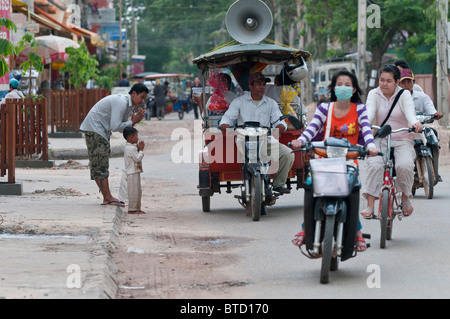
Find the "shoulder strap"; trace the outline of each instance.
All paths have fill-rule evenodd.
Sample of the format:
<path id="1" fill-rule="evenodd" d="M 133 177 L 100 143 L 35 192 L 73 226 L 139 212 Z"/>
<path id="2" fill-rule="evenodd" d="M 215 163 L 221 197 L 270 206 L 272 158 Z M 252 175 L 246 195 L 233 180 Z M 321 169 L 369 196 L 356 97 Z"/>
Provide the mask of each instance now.
<path id="1" fill-rule="evenodd" d="M 327 117 L 327 122 L 326 131 L 324 136 L 324 140 L 330 136 L 331 124 L 332 118 L 332 114 L 334 106 L 335 103 L 333 102 L 334 103 L 329 103 L 329 105 Z"/>
<path id="2" fill-rule="evenodd" d="M 387 116 L 380 126 L 380 127 L 384 126 L 387 121 L 389 118 L 392 112 L 400 97 L 404 91 L 404 89 L 401 89 L 397 95 L 391 107 Z"/>

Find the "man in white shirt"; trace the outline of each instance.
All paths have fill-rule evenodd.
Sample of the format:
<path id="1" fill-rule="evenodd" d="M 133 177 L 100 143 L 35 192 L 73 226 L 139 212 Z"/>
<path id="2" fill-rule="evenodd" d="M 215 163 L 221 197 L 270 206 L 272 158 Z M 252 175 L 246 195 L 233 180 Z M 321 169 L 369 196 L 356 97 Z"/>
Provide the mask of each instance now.
<path id="1" fill-rule="evenodd" d="M 416 112 L 421 112 L 424 114 L 434 114 L 437 119 L 443 118 L 443 114 L 437 111 L 430 97 L 426 94 L 422 92 L 414 90 L 415 78 L 412 70 L 408 69 L 402 69 L 401 72 L 400 87 L 409 91 L 413 99 L 415 106 Z"/>
<path id="2" fill-rule="evenodd" d="M 10 90 L 5 96 L 0 103 L 0 105 L 2 105 L 6 104 L 6 100 L 9 99 L 19 99 L 24 98 L 24 94 L 20 91 L 18 90 L 19 82 L 19 81 L 13 78 L 9 80 Z"/>
<path id="3" fill-rule="evenodd" d="M 128 95 L 111 95 L 102 99 L 94 105 L 80 126 L 80 130 L 84 132 L 87 146 L 90 165 L 91 179 L 95 181 L 103 195 L 103 201 L 102 205 L 110 205 L 124 207 L 125 204 L 112 196 L 109 187 L 109 172 L 110 136 L 113 131 L 122 132 L 126 126 L 133 126 L 141 121 L 145 116 L 145 109 L 140 109 L 144 103 L 149 91 L 145 85 L 138 83 L 133 86 Z"/>
<path id="4" fill-rule="evenodd" d="M 270 127 L 272 122 L 278 130 L 280 134 L 286 130 L 287 126 L 284 121 L 280 122 L 279 120 L 282 115 L 278 105 L 274 100 L 265 95 L 267 80 L 262 73 L 256 72 L 249 77 L 249 84 L 250 92 L 246 92 L 243 96 L 237 98 L 231 103 L 229 108 L 224 115 L 220 123 L 220 129 L 224 132 L 237 121 L 239 126 L 248 121 L 257 121 L 263 126 Z M 273 181 L 273 190 L 280 193 L 290 193 L 289 189 L 285 187 L 285 183 L 290 170 L 294 162 L 295 157 L 290 148 L 278 142 L 275 145 L 279 145 L 279 164 L 277 172 Z"/>
<path id="5" fill-rule="evenodd" d="M 430 97 L 426 94 L 422 92 L 414 90 L 415 79 L 414 74 L 411 69 L 402 69 L 401 72 L 400 87 L 410 92 L 414 102 L 416 112 L 420 112 L 424 114 L 433 114 L 437 120 L 443 118 L 443 114 L 437 111 Z M 440 146 L 436 145 L 431 147 L 433 162 L 434 171 L 438 181 L 442 182 L 442 178 L 438 173 Z M 438 134 L 436 130 L 432 129 L 437 138 L 438 138 Z"/>
<path id="6" fill-rule="evenodd" d="M 19 81 L 14 78 L 11 78 L 9 82 L 10 88 L 10 90 L 1 101 L 0 104 L 0 108 L 4 105 L 6 104 L 6 100 L 9 99 L 19 99 L 24 98 L 24 94 L 20 91 L 17 89 L 19 85 Z M 1 126 L 1 121 L 0 123 L 0 128 Z"/>

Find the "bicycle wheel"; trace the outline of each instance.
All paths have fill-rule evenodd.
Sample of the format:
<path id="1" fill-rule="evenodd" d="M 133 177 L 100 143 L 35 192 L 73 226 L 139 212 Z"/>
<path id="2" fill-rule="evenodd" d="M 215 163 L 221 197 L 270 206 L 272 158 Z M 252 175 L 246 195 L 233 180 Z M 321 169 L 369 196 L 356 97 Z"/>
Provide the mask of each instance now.
<path id="1" fill-rule="evenodd" d="M 423 185 L 426 197 L 429 199 L 432 199 L 434 195 L 434 171 L 433 164 L 430 158 L 431 157 L 422 157 L 422 159 L 421 163 L 423 176 L 422 177 Z"/>
<path id="2" fill-rule="evenodd" d="M 331 269 L 331 265 L 333 246 L 334 225 L 335 223 L 335 215 L 327 215 L 325 223 L 325 231 L 322 246 L 322 260 L 320 278 L 320 282 L 323 284 L 328 283 L 329 279 L 329 273 Z"/>
<path id="3" fill-rule="evenodd" d="M 397 196 L 395 195 L 390 195 L 390 203 L 389 201 L 390 209 L 390 214 L 388 213 L 387 223 L 386 230 L 386 240 L 391 240 L 392 238 L 393 229 L 395 216 L 394 214 L 394 210 L 396 202 L 394 196 Z M 397 198 L 397 203 L 399 200 L 399 198 Z"/>
<path id="4" fill-rule="evenodd" d="M 381 228 L 380 243 L 380 248 L 385 248 L 386 244 L 389 215 L 390 203 L 389 189 L 385 189 L 382 191 L 381 200 L 381 209 L 380 224 Z"/>

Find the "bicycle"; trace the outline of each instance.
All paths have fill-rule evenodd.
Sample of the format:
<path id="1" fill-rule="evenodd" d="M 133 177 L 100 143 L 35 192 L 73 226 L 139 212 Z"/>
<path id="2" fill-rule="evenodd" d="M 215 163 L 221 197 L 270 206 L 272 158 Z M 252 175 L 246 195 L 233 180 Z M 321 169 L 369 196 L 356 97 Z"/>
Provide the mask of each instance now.
<path id="1" fill-rule="evenodd" d="M 401 128 L 393 131 L 390 125 L 385 125 L 382 127 L 372 125 L 372 128 L 379 129 L 374 138 L 387 138 L 387 145 L 384 160 L 384 181 L 381 188 L 379 209 L 377 217 L 373 216 L 373 219 L 379 219 L 381 228 L 380 244 L 380 248 L 385 248 L 386 244 L 386 240 L 392 240 L 393 223 L 396 217 L 401 221 L 403 216 L 401 201 L 401 194 L 398 193 L 395 184 L 395 180 L 396 180 L 393 154 L 391 147 L 391 134 L 405 131 L 410 132 L 415 132 L 414 128 Z"/>

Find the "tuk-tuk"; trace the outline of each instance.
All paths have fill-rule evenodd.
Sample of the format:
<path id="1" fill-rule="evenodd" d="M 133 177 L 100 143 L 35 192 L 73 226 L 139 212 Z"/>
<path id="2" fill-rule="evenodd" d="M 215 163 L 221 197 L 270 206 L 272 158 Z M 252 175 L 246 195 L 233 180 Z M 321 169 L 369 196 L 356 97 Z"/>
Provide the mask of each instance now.
<path id="1" fill-rule="evenodd" d="M 233 189 L 240 188 L 240 192 L 235 196 L 254 222 L 267 212 L 265 207 L 274 205 L 277 198 L 283 194 L 272 193 L 270 189 L 270 179 L 275 176 L 264 168 L 268 164 L 261 161 L 258 153 L 255 158 L 260 162 L 260 173 L 256 172 L 253 164 L 249 164 L 248 137 L 244 137 L 245 141 L 245 158 L 239 158 L 239 152 L 243 152 L 238 144 L 239 132 L 221 132 L 219 126 L 223 113 L 212 111 L 207 107 L 207 102 L 215 90 L 209 86 L 211 75 L 223 72 L 233 75 L 236 81 L 243 90 L 248 90 L 248 79 L 250 74 L 254 72 L 263 72 L 269 66 L 278 66 L 285 70 L 292 65 L 299 65 L 307 60 L 312 56 L 309 52 L 274 43 L 263 43 L 265 36 L 258 28 L 253 28 L 251 32 L 247 26 L 230 26 L 241 21 L 249 25 L 257 25 L 266 30 L 270 30 L 264 20 L 272 24 L 270 10 L 261 0 L 251 0 L 252 4 L 247 1 L 236 1 L 229 9 L 226 20 L 228 31 L 240 43 L 223 47 L 201 55 L 193 60 L 201 74 L 203 85 L 200 97 L 203 123 L 203 149 L 200 154 L 199 171 L 199 194 L 202 199 L 202 212 L 210 212 L 211 197 L 223 189 L 228 193 L 232 193 Z M 293 140 L 298 138 L 305 127 L 304 106 L 300 97 L 300 105 L 290 105 L 290 109 L 284 105 L 280 105 L 280 109 L 288 120 L 288 129 L 279 136 L 279 142 L 286 145 Z M 288 188 L 303 188 L 306 180 L 305 164 L 307 160 L 303 152 L 295 152 L 295 160 L 286 182 Z M 252 122 L 242 128 L 252 130 L 262 138 L 265 133 L 265 129 Z M 301 123 L 301 127 L 294 128 L 294 122 Z M 236 14 L 242 15 L 241 19 L 236 22 Z M 296 88 L 301 87 L 301 83 L 296 83 Z M 253 31 L 257 39 L 252 38 Z M 261 147 L 256 143 L 258 151 Z"/>

